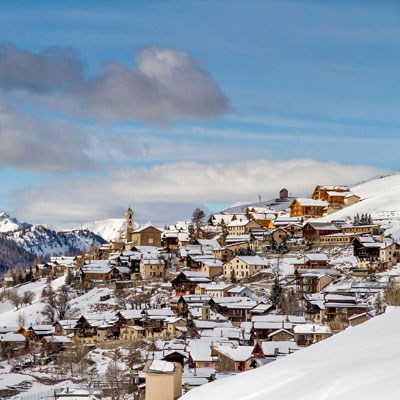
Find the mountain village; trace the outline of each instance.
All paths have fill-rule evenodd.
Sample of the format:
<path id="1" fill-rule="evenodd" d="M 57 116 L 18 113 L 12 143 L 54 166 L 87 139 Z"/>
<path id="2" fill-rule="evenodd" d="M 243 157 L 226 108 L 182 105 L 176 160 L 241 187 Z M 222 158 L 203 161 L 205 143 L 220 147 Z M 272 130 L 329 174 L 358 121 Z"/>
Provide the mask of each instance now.
<path id="1" fill-rule="evenodd" d="M 126 208 L 124 229 L 111 240 L 95 242 L 79 255 L 59 254 L 36 260 L 24 268 L 6 270 L 2 279 L 0 312 L 0 398 L 28 400 L 50 397 L 57 399 L 119 399 L 174 400 L 198 387 L 273 363 L 340 334 L 385 312 L 386 305 L 400 305 L 400 241 L 369 213 L 356 213 L 350 218 L 335 218 L 342 212 L 363 203 L 365 199 L 345 185 L 316 185 L 309 198 L 293 197 L 285 187 L 271 201 L 235 206 L 207 216 L 201 209 L 194 210 L 191 220 L 160 228 L 149 223 L 139 226 L 135 221 L 135 207 Z"/>

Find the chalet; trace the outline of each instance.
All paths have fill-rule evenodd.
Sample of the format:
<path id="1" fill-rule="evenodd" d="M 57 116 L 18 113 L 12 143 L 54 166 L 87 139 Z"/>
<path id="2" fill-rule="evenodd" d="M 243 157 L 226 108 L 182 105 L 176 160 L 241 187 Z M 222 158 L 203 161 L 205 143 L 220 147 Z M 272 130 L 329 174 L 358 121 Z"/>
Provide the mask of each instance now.
<path id="1" fill-rule="evenodd" d="M 341 193 L 351 192 L 348 186 L 342 185 L 317 185 L 314 190 L 311 197 L 316 200 L 323 200 L 328 201 L 329 195 L 329 191 L 331 194 L 336 193 L 339 195 Z"/>
<path id="2" fill-rule="evenodd" d="M 325 313 L 326 323 L 331 327 L 332 331 L 340 331 L 346 329 L 349 325 L 349 320 L 352 316 L 365 313 L 367 310 L 367 304 L 358 301 L 355 296 L 350 296 L 335 294 L 327 294 L 324 299 L 325 303 Z"/>
<path id="3" fill-rule="evenodd" d="M 300 269 L 326 269 L 328 266 L 328 258 L 326 254 L 322 253 L 306 253 L 304 256 L 294 263 L 294 268 L 295 270 Z"/>
<path id="4" fill-rule="evenodd" d="M 314 221 L 310 221 L 303 225 L 302 232 L 302 236 L 306 239 L 314 242 L 318 242 L 322 236 L 326 235 L 330 235 L 339 233 L 342 231 L 337 226 L 332 223 Z"/>
<path id="5" fill-rule="evenodd" d="M 78 320 L 58 320 L 53 324 L 54 330 L 54 334 L 58 336 L 69 336 L 69 335 L 73 336 L 75 332 L 76 328 L 75 328 L 77 321 Z"/>
<path id="6" fill-rule="evenodd" d="M 312 218 L 316 218 L 323 217 L 326 213 L 328 206 L 328 202 L 323 200 L 317 200 L 306 198 L 297 198 L 292 201 L 289 206 L 290 210 L 290 216 L 293 217 Z"/>
<path id="7" fill-rule="evenodd" d="M 217 366 L 219 370 L 226 371 L 239 371 L 241 372 L 250 370 L 253 359 L 253 354 L 254 346 L 220 346 L 216 348 L 218 356 Z"/>
<path id="8" fill-rule="evenodd" d="M 213 250 L 213 252 L 212 252 L 215 258 L 223 262 L 229 261 L 230 260 L 234 257 L 235 253 L 236 252 L 228 247 L 221 247 L 221 248 L 217 250 Z"/>
<path id="9" fill-rule="evenodd" d="M 325 317 L 325 298 L 324 294 L 320 293 L 314 293 L 312 294 L 303 294 L 303 300 L 304 316 L 307 320 L 318 324 L 322 323 Z"/>
<path id="10" fill-rule="evenodd" d="M 226 296 L 229 289 L 233 287 L 233 285 L 231 284 L 219 283 L 220 284 L 213 283 L 211 284 L 207 284 L 205 288 L 204 289 L 204 294 L 209 295 L 212 297 L 224 297 Z"/>
<path id="11" fill-rule="evenodd" d="M 4 333 L 0 335 L 0 356 L 7 358 L 14 357 L 23 354 L 24 350 L 26 350 L 28 346 L 28 342 L 26 337 L 24 335 L 16 333 Z"/>
<path id="12" fill-rule="evenodd" d="M 354 273 L 370 273 L 376 271 L 382 271 L 392 267 L 393 265 L 397 263 L 396 243 L 391 239 L 385 239 L 382 241 L 378 241 L 373 237 L 369 236 L 365 237 L 361 236 L 356 238 L 353 243 L 354 254 L 357 258 L 358 262 L 358 266 Z"/>
<path id="13" fill-rule="evenodd" d="M 208 295 L 183 295 L 171 299 L 170 304 L 171 309 L 174 311 L 175 315 L 185 318 L 187 318 L 189 314 L 190 307 L 201 308 L 204 304 L 208 304 L 212 297 Z"/>
<path id="14" fill-rule="evenodd" d="M 173 289 L 176 291 L 176 296 L 179 296 L 189 294 L 194 294 L 196 286 L 201 283 L 209 283 L 210 279 L 208 275 L 203 272 L 184 271 L 179 273 L 178 276 L 171 281 Z"/>
<path id="15" fill-rule="evenodd" d="M 283 329 L 289 331 L 296 325 L 303 324 L 306 322 L 305 318 L 300 316 L 284 315 L 265 315 L 261 316 L 254 316 L 250 319 L 253 324 L 254 334 L 256 339 L 261 339 L 268 340 L 270 334 L 279 330 Z"/>
<path id="16" fill-rule="evenodd" d="M 29 340 L 33 341 L 38 342 L 45 336 L 50 336 L 54 335 L 54 327 L 51 325 L 31 325 L 27 330 Z M 22 331 L 18 330 L 17 333 L 21 332 Z"/>
<path id="17" fill-rule="evenodd" d="M 93 281 L 107 281 L 111 279 L 112 268 L 108 264 L 108 260 L 92 260 L 88 262 L 80 268 L 81 278 L 84 282 Z"/>
<path id="18" fill-rule="evenodd" d="M 200 272 L 204 272 L 206 274 L 211 278 L 214 278 L 215 276 L 222 275 L 223 271 L 223 263 L 221 260 L 215 259 L 209 259 L 209 258 L 202 261 L 200 269 Z"/>
<path id="19" fill-rule="evenodd" d="M 298 325 L 293 328 L 294 335 L 295 341 L 298 346 L 308 346 L 315 343 L 328 338 L 332 336 L 332 331 L 329 325 L 305 324 L 301 324 L 303 325 Z"/>
<path id="20" fill-rule="evenodd" d="M 243 220 L 234 220 L 227 225 L 227 230 L 230 236 L 231 235 L 242 235 L 249 234 L 250 230 L 254 228 L 260 228 L 262 225 L 258 222 L 254 220 L 251 220 L 245 219 Z"/>
<path id="21" fill-rule="evenodd" d="M 269 264 L 267 260 L 258 256 L 237 256 L 224 264 L 223 273 L 225 279 L 232 279 L 232 276 L 239 280 L 253 276 L 256 273 L 267 267 Z"/>
<path id="22" fill-rule="evenodd" d="M 295 275 L 296 283 L 299 293 L 303 294 L 306 293 L 315 293 L 319 292 L 328 285 L 338 278 L 340 274 L 337 270 L 331 269 L 295 269 Z"/>
<path id="23" fill-rule="evenodd" d="M 97 314 L 86 314 L 81 316 L 78 320 L 76 326 L 76 336 L 77 340 L 87 343 L 92 343 L 105 341 L 109 339 L 114 339 L 120 337 L 120 328 L 122 324 L 116 316 L 112 313 L 99 313 Z"/>

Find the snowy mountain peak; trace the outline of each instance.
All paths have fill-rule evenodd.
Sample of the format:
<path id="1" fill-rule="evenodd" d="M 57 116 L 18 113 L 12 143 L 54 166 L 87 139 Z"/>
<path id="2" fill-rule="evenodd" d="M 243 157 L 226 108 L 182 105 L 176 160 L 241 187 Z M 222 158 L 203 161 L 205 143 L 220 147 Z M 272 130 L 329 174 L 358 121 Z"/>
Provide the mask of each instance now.
<path id="1" fill-rule="evenodd" d="M 30 224 L 23 222 L 18 221 L 17 219 L 11 216 L 7 213 L 5 212 L 0 212 L 0 232 L 4 233 L 8 232 L 12 232 L 18 230 L 22 228 L 26 228 L 30 226 Z"/>

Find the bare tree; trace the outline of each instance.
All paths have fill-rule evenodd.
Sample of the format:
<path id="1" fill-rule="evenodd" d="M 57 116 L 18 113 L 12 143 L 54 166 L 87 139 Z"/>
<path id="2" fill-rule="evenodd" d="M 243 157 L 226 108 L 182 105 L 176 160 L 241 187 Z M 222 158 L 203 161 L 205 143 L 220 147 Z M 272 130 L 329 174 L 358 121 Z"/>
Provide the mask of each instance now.
<path id="1" fill-rule="evenodd" d="M 25 291 L 22 297 L 22 302 L 23 304 L 27 304 L 31 305 L 35 297 L 35 295 L 33 291 L 28 291 L 30 290 L 26 291 Z"/>
<path id="2" fill-rule="evenodd" d="M 21 297 L 18 293 L 17 290 L 10 290 L 8 293 L 8 298 L 12 304 L 12 305 L 18 309 L 22 302 L 22 298 Z"/>
<path id="3" fill-rule="evenodd" d="M 57 320 L 61 320 L 66 319 L 74 312 L 69 302 L 71 299 L 70 289 L 65 285 L 61 286 L 58 292 L 59 293 L 55 293 L 50 283 L 48 283 L 42 292 L 42 301 L 46 304 L 42 312 L 44 316 L 50 323 L 54 323 Z"/>

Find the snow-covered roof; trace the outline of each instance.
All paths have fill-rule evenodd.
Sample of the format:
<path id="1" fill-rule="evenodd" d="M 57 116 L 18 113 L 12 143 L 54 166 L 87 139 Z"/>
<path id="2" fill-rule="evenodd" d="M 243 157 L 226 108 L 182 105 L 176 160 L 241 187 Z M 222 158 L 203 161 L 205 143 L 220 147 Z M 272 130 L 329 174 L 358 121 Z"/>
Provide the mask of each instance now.
<path id="1" fill-rule="evenodd" d="M 173 372 L 175 370 L 175 366 L 174 363 L 160 360 L 153 360 L 151 364 L 148 366 L 148 370 L 152 372 L 167 373 Z"/>
<path id="2" fill-rule="evenodd" d="M 329 203 L 327 201 L 321 200 L 316 200 L 308 198 L 296 198 L 297 202 L 302 206 L 319 207 L 327 207 Z"/>
<path id="3" fill-rule="evenodd" d="M 244 362 L 248 360 L 252 357 L 252 352 L 254 348 L 254 346 L 239 346 L 235 347 L 225 346 L 220 346 L 216 348 L 216 350 L 227 357 L 236 362 Z"/>
<path id="4" fill-rule="evenodd" d="M 237 256 L 237 258 L 238 258 L 244 262 L 249 265 L 260 265 L 265 266 L 269 265 L 269 264 L 268 260 L 259 256 Z"/>
<path id="5" fill-rule="evenodd" d="M 293 330 L 295 334 L 332 334 L 331 328 L 327 325 L 311 324 L 302 324 L 294 327 Z"/>

